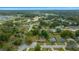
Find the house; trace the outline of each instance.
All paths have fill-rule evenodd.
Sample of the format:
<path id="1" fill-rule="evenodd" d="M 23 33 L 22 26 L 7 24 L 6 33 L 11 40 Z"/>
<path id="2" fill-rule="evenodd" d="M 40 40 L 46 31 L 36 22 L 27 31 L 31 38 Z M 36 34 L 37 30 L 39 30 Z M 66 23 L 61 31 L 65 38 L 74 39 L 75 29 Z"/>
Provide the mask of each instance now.
<path id="1" fill-rule="evenodd" d="M 64 40 L 66 39 L 62 38 L 59 40 L 63 43 L 66 41 Z"/>
<path id="2" fill-rule="evenodd" d="M 56 42 L 56 37 L 55 39 L 54 37 L 50 39 L 50 42 L 54 42 L 52 43 Z"/>

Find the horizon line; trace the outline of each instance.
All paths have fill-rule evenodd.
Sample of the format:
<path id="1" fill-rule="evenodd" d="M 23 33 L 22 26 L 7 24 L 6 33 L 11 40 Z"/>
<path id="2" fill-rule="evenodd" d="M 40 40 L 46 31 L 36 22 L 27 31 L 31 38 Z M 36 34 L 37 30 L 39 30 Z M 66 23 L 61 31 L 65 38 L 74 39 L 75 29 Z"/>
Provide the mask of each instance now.
<path id="1" fill-rule="evenodd" d="M 0 10 L 79 10 L 79 7 L 0 7 Z"/>

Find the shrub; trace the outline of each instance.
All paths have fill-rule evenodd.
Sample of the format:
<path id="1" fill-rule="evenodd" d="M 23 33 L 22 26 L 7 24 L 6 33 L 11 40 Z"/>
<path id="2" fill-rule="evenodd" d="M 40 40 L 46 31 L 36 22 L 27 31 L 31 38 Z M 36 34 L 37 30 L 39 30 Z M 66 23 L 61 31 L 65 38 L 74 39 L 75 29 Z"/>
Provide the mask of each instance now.
<path id="1" fill-rule="evenodd" d="M 26 44 L 32 44 L 33 40 L 32 36 L 26 36 L 25 40 Z"/>
<path id="2" fill-rule="evenodd" d="M 41 48 L 39 44 L 37 44 L 34 49 L 36 51 L 41 51 Z"/>
<path id="3" fill-rule="evenodd" d="M 16 51 L 17 49 L 18 48 L 14 45 L 7 43 L 5 43 L 2 48 L 4 51 Z"/>
<path id="4" fill-rule="evenodd" d="M 19 45 L 23 42 L 22 41 L 21 39 L 17 39 L 12 43 L 15 45 Z"/>

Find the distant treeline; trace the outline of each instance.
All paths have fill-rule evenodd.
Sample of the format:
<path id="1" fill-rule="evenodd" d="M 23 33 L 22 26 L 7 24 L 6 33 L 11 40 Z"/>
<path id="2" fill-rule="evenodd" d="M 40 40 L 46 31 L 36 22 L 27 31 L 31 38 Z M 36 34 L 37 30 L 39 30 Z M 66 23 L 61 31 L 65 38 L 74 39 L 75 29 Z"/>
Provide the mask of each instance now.
<path id="1" fill-rule="evenodd" d="M 31 14 L 36 15 L 43 15 L 45 13 L 52 13 L 62 16 L 66 17 L 73 16 L 79 16 L 79 10 L 0 10 L 0 15 L 12 15 L 21 14 L 25 14 L 30 15 L 28 14 L 33 15 Z"/>

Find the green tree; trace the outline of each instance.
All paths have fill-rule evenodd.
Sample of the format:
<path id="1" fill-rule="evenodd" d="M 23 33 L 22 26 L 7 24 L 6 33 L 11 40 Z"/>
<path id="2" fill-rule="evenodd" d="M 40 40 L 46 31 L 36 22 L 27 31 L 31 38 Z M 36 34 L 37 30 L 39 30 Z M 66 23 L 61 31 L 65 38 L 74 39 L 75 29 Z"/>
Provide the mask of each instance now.
<path id="1" fill-rule="evenodd" d="M 8 41 L 9 39 L 9 35 L 10 37 L 9 33 L 0 33 L 0 41 Z"/>
<path id="2" fill-rule="evenodd" d="M 74 38 L 74 36 L 75 36 L 73 32 L 69 30 L 65 30 L 63 31 L 62 31 L 60 35 L 62 36 L 60 37 L 67 38 Z"/>
<path id="3" fill-rule="evenodd" d="M 53 21 L 50 25 L 49 24 L 50 28 L 54 28 L 61 25 L 61 22 L 57 20 Z"/>
<path id="4" fill-rule="evenodd" d="M 35 29 L 31 31 L 33 35 L 39 35 L 39 29 Z"/>
<path id="5" fill-rule="evenodd" d="M 40 36 L 45 38 L 48 39 L 49 38 L 49 34 L 46 30 L 42 30 L 40 34 Z"/>
<path id="6" fill-rule="evenodd" d="M 75 31 L 75 36 L 78 37 L 79 37 L 79 30 Z"/>

